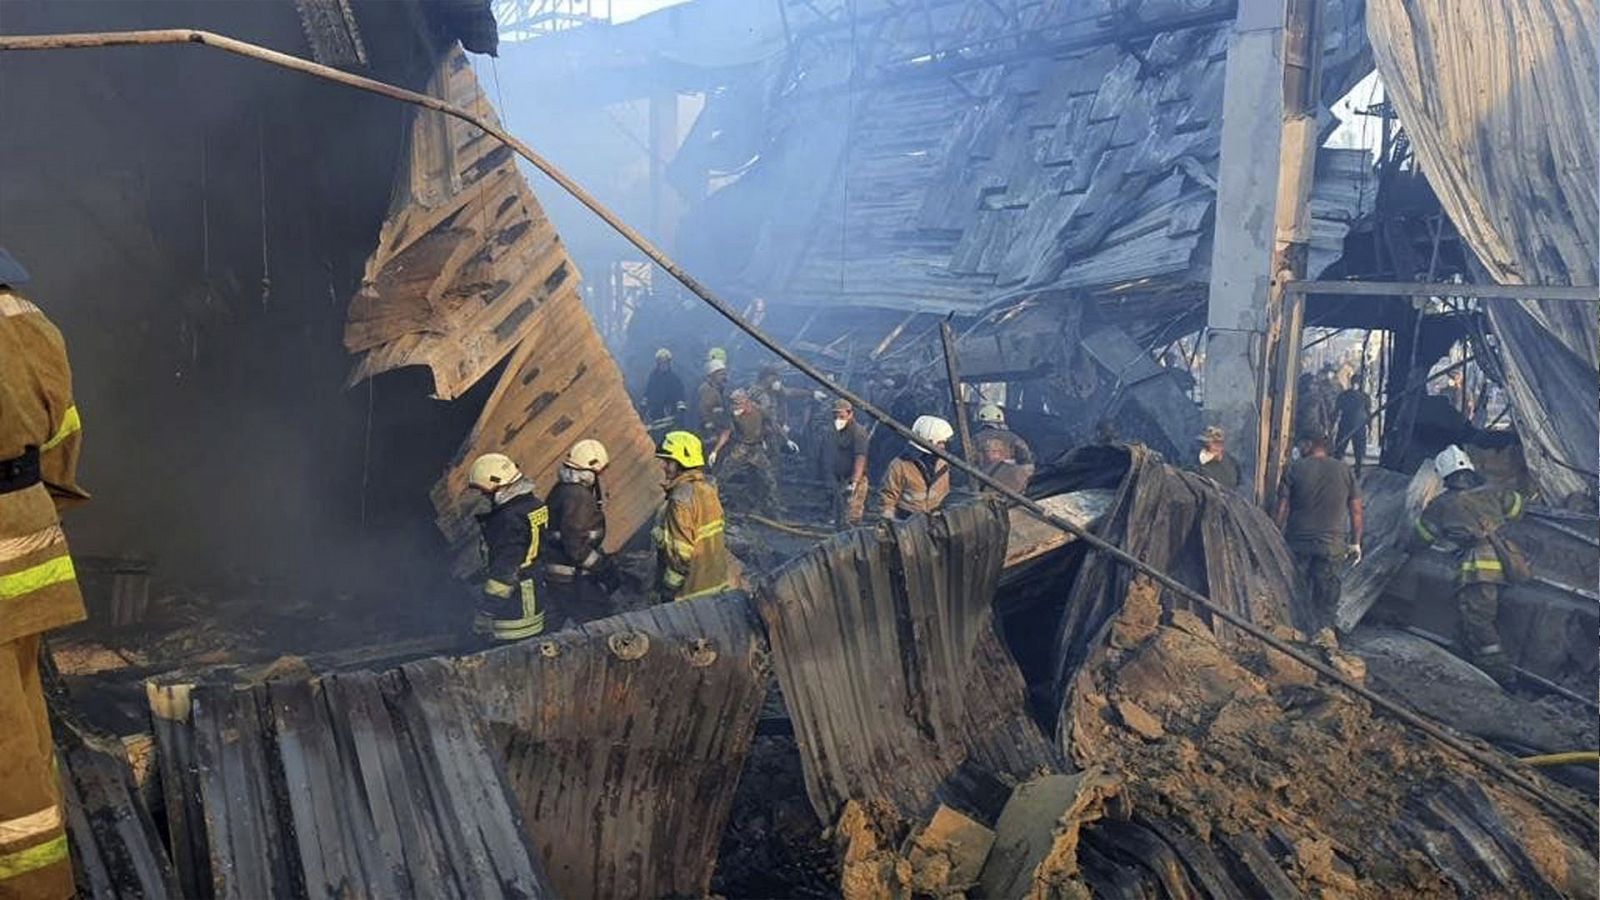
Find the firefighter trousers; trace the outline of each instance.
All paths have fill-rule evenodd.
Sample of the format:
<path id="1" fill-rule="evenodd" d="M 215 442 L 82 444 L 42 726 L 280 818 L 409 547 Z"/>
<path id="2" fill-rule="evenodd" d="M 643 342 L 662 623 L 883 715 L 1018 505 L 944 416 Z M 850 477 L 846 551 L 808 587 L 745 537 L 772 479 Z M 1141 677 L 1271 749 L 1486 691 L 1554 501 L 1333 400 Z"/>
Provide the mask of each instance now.
<path id="1" fill-rule="evenodd" d="M 31 635 L 0 645 L 0 900 L 51 900 L 71 897 L 75 894 L 49 723 L 38 670 L 40 635 Z"/>
<path id="2" fill-rule="evenodd" d="M 1501 644 L 1497 624 L 1500 584 L 1490 582 L 1461 585 L 1456 592 L 1459 620 L 1459 644 L 1467 659 L 1497 681 L 1505 685 L 1513 674 L 1512 665 Z"/>

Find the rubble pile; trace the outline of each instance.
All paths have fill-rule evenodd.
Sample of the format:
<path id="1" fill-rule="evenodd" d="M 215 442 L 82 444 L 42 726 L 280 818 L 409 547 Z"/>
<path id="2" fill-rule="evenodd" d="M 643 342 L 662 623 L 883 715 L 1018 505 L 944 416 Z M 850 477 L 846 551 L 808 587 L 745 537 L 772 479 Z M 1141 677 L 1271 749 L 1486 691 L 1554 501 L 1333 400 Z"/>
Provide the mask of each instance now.
<path id="1" fill-rule="evenodd" d="M 1551 817 L 1524 793 L 1498 785 L 1497 776 L 1380 715 L 1349 693 L 1320 685 L 1311 670 L 1270 650 L 1222 642 L 1204 621 L 1182 610 L 1163 612 L 1155 585 L 1135 584 L 1108 640 L 1090 657 L 1075 681 L 1062 718 L 1063 740 L 1075 764 L 1124 773 L 1124 799 L 1134 821 L 1154 824 L 1158 831 L 1184 835 L 1171 846 L 1198 879 L 1201 871 L 1246 895 L 1315 894 L 1354 897 L 1480 896 L 1534 893 L 1593 897 L 1597 877 L 1593 833 Z M 1349 676 L 1360 677 L 1363 663 L 1327 641 L 1309 649 Z M 1141 874 L 1151 885 L 1159 881 L 1154 871 Z"/>

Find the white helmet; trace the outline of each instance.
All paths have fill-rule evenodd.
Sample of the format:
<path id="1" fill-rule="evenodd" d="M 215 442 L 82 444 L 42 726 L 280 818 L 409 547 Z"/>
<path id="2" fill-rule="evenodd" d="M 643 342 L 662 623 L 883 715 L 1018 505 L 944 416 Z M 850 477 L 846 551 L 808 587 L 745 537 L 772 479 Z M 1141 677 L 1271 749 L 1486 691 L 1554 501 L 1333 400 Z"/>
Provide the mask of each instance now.
<path id="1" fill-rule="evenodd" d="M 479 456 L 470 467 L 468 482 L 470 486 L 485 491 L 494 491 L 521 478 L 522 474 L 517 464 L 506 455 L 498 453 L 489 453 Z"/>
<path id="2" fill-rule="evenodd" d="M 726 362 L 722 359 L 713 357 L 707 361 L 705 368 L 706 374 L 709 375 L 726 370 L 727 366 Z"/>
<path id="3" fill-rule="evenodd" d="M 949 422 L 939 417 L 928 415 L 918 416 L 913 424 L 912 431 L 918 444 L 926 448 L 948 441 L 955 434 Z"/>
<path id="4" fill-rule="evenodd" d="M 572 469 L 599 473 L 609 464 L 608 452 L 602 443 L 595 439 L 581 439 L 570 448 L 563 464 Z"/>
<path id="5" fill-rule="evenodd" d="M 999 405 L 992 403 L 983 403 L 977 411 L 977 419 L 980 423 L 991 424 L 1003 424 L 1005 420 L 1003 410 Z"/>
<path id="6" fill-rule="evenodd" d="M 1434 470 L 1441 479 L 1447 478 L 1454 473 L 1462 471 L 1475 471 L 1475 467 L 1471 459 L 1466 452 L 1456 445 L 1449 445 L 1434 458 Z"/>

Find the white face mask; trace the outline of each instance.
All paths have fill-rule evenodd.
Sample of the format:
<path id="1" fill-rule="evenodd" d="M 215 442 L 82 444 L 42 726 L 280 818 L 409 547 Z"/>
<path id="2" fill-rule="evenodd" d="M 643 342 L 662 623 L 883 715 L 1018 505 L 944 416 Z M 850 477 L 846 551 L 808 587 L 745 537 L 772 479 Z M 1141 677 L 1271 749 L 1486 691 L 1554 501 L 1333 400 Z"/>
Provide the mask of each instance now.
<path id="1" fill-rule="evenodd" d="M 1199 453 L 1199 459 L 1202 464 L 1208 463 L 1218 458 L 1220 454 L 1214 452 L 1209 449 L 1202 449 Z"/>
<path id="2" fill-rule="evenodd" d="M 777 380 L 773 380 L 770 385 L 771 390 L 775 392 L 781 390 L 781 381 Z"/>
<path id="3" fill-rule="evenodd" d="M 843 431 L 847 426 L 850 419 L 836 417 L 834 420 L 834 427 L 836 431 Z"/>

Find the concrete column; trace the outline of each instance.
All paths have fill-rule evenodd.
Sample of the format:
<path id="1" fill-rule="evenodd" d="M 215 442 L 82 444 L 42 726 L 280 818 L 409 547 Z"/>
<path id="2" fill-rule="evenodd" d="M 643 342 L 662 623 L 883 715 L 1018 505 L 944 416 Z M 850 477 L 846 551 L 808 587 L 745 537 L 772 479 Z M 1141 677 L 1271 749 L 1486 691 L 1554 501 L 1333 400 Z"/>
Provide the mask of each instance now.
<path id="1" fill-rule="evenodd" d="M 1315 0 L 1241 0 L 1230 43 L 1225 75 L 1219 173 L 1209 298 L 1204 395 L 1206 418 L 1222 426 L 1257 501 L 1265 504 L 1274 487 L 1290 436 L 1301 319 L 1297 305 L 1287 309 L 1282 286 L 1286 280 L 1303 276 L 1310 222 L 1306 209 L 1315 151 L 1316 60 Z M 1309 94 L 1313 114 L 1305 116 Z"/>

